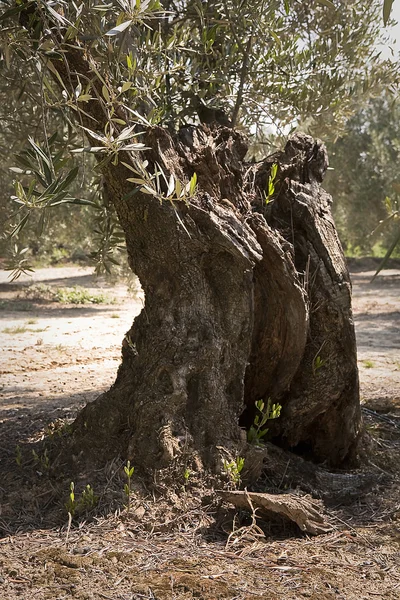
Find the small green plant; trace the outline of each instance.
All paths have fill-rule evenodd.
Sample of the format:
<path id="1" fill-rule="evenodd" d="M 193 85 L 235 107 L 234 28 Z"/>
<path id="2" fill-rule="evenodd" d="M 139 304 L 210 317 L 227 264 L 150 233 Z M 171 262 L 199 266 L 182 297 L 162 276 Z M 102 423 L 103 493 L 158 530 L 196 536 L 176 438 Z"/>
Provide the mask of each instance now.
<path id="1" fill-rule="evenodd" d="M 324 366 L 326 362 L 324 358 L 323 360 L 320 355 L 317 355 L 314 360 L 313 365 L 313 369 L 314 373 L 315 373 Z"/>
<path id="2" fill-rule="evenodd" d="M 126 497 L 127 503 L 126 507 L 127 509 L 128 514 L 130 510 L 130 504 L 132 491 L 131 486 L 132 477 L 134 473 L 134 468 L 131 464 L 129 459 L 124 467 L 124 472 L 126 476 L 127 481 L 124 485 L 124 492 Z"/>
<path id="3" fill-rule="evenodd" d="M 23 293 L 26 298 L 36 301 L 40 301 L 45 300 L 52 301 L 54 300 L 55 292 L 53 288 L 49 285 L 42 283 L 38 283 L 36 284 L 32 284 L 25 288 Z"/>
<path id="4" fill-rule="evenodd" d="M 270 176 L 269 174 L 268 183 L 268 188 L 267 192 L 264 192 L 265 202 L 266 206 L 267 205 L 271 202 L 275 192 L 275 188 L 276 180 L 278 169 L 278 165 L 277 163 L 273 163 L 271 167 Z"/>
<path id="5" fill-rule="evenodd" d="M 245 461 L 244 457 L 236 457 L 236 459 L 230 462 L 223 460 L 223 465 L 224 471 L 227 476 L 234 487 L 239 487 L 241 480 L 241 473 L 243 469 Z"/>
<path id="6" fill-rule="evenodd" d="M 16 463 L 20 468 L 22 465 L 22 454 L 21 449 L 19 445 L 17 445 L 16 448 L 16 458 L 15 456 Z"/>
<path id="7" fill-rule="evenodd" d="M 368 369 L 376 367 L 373 361 L 369 360 L 364 360 L 362 363 L 364 367 Z"/>
<path id="8" fill-rule="evenodd" d="M 93 489 L 88 483 L 82 493 L 81 499 L 80 499 L 77 507 L 83 511 L 89 511 L 93 509 L 98 503 L 98 497 L 94 493 Z"/>
<path id="9" fill-rule="evenodd" d="M 54 288 L 48 285 L 41 283 L 29 286 L 24 292 L 25 297 L 37 301 L 48 301 L 69 304 L 113 304 L 116 300 L 103 293 L 92 293 L 87 289 L 79 286 L 75 286 L 71 288 Z"/>
<path id="10" fill-rule="evenodd" d="M 73 288 L 59 288 L 55 293 L 55 301 L 68 304 L 86 304 L 90 303 L 95 304 L 110 304 L 115 301 L 103 293 L 95 294 L 86 289 L 76 286 Z"/>
<path id="11" fill-rule="evenodd" d="M 35 463 L 42 471 L 47 472 L 50 468 L 50 459 L 48 455 L 48 451 L 46 448 L 41 456 L 34 450 L 32 450 L 32 455 Z"/>
<path id="12" fill-rule="evenodd" d="M 3 333 L 12 335 L 17 334 L 25 333 L 30 330 L 25 326 L 16 326 L 12 327 L 8 327 L 3 329 L 2 331 Z"/>
<path id="13" fill-rule="evenodd" d="M 75 495 L 74 488 L 75 490 L 74 482 L 70 482 L 70 491 L 68 500 L 65 506 L 70 517 L 72 517 L 75 515 L 76 507 Z"/>
<path id="14" fill-rule="evenodd" d="M 31 332 L 37 333 L 38 332 L 42 332 L 48 329 L 48 327 L 44 328 L 31 329 L 24 325 L 21 326 L 9 327 L 2 330 L 3 332 L 4 333 L 13 335 L 14 334 L 18 334 L 22 333 Z"/>
<path id="15" fill-rule="evenodd" d="M 116 319 L 120 318 L 120 315 L 118 314 L 113 314 L 112 313 L 111 318 Z"/>
<path id="16" fill-rule="evenodd" d="M 27 325 L 31 325 L 39 323 L 38 322 L 38 320 L 34 318 L 27 320 Z"/>
<path id="17" fill-rule="evenodd" d="M 258 445 L 262 444 L 265 437 L 270 428 L 265 427 L 268 420 L 277 419 L 280 415 L 282 407 L 279 403 L 270 404 L 272 399 L 268 398 L 266 407 L 263 399 L 259 400 L 255 403 L 257 413 L 254 418 L 254 421 L 247 433 L 247 442 Z"/>
<path id="18" fill-rule="evenodd" d="M 191 473 L 190 469 L 187 467 L 186 466 L 184 473 L 184 485 L 186 486 L 188 484 Z"/>
<path id="19" fill-rule="evenodd" d="M 83 491 L 79 499 L 76 498 L 75 491 L 75 487 L 74 482 L 70 482 L 70 490 L 68 500 L 65 505 L 67 511 L 71 520 L 75 515 L 90 511 L 98 504 L 98 497 L 94 493 L 93 488 L 88 484 Z"/>

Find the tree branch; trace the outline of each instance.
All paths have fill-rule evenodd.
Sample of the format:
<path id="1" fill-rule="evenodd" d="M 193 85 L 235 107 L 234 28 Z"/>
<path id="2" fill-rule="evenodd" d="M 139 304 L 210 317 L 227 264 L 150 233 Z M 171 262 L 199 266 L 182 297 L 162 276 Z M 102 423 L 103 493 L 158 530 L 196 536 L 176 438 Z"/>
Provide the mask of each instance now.
<path id="1" fill-rule="evenodd" d="M 250 35 L 244 52 L 242 65 L 240 77 L 238 93 L 231 121 L 233 127 L 235 127 L 239 112 L 241 106 L 243 101 L 243 92 L 247 74 L 248 70 L 248 62 L 253 40 L 253 35 Z"/>

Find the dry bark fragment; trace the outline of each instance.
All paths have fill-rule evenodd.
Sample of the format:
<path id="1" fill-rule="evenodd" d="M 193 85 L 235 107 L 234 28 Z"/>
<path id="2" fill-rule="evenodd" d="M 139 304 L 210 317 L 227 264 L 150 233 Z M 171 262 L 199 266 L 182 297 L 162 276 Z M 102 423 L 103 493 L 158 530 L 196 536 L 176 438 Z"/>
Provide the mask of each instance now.
<path id="1" fill-rule="evenodd" d="M 318 535 L 330 532 L 333 528 L 330 524 L 326 522 L 320 511 L 321 507 L 319 503 L 306 497 L 299 497 L 289 494 L 282 494 L 276 495 L 243 491 L 230 491 L 220 490 L 216 492 L 222 499 L 233 504 L 238 508 L 251 509 L 251 505 L 261 513 L 275 513 L 287 518 L 297 524 L 301 531 L 313 535 Z"/>

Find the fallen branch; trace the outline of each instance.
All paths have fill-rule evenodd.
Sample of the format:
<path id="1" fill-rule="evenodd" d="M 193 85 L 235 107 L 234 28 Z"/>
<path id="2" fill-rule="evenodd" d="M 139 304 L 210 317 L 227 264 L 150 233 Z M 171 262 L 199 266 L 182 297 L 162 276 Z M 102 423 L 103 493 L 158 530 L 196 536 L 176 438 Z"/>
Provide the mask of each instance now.
<path id="1" fill-rule="evenodd" d="M 275 513 L 285 517 L 297 524 L 301 531 L 314 535 L 324 534 L 332 531 L 333 527 L 325 521 L 323 516 L 320 511 L 320 506 L 317 502 L 304 497 L 297 497 L 293 495 L 285 494 L 276 495 L 243 491 L 230 491 L 220 490 L 216 492 L 222 499 L 235 505 L 238 508 L 249 509 L 254 513 L 258 508 L 261 516 L 264 510 L 264 518 L 266 513 Z"/>

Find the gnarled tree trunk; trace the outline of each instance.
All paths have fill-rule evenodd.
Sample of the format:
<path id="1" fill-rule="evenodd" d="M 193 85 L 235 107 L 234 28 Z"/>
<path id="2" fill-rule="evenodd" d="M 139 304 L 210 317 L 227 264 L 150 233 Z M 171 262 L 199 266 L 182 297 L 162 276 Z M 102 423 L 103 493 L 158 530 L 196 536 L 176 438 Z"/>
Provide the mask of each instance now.
<path id="1" fill-rule="evenodd" d="M 105 184 L 125 232 L 130 267 L 139 277 L 145 293 L 145 306 L 126 335 L 122 350 L 122 360 L 114 386 L 79 414 L 72 429 L 76 447 L 102 451 L 102 457 L 121 453 L 146 469 L 163 468 L 183 452 L 191 452 L 197 460 L 217 470 L 221 454 L 251 456 L 244 429 L 253 423 L 256 400 L 268 398 L 283 405 L 281 417 L 271 423 L 270 433 L 274 442 L 316 461 L 338 466 L 352 454 L 360 429 L 360 413 L 355 339 L 351 311 L 351 290 L 348 272 L 330 212 L 331 199 L 320 186 L 328 163 L 324 146 L 307 135 L 296 135 L 281 152 L 257 164 L 246 164 L 247 143 L 242 135 L 229 127 L 186 126 L 173 135 L 159 126 L 142 131 L 147 148 L 142 154 L 150 174 L 161 168 L 185 185 L 196 172 L 198 181 L 196 193 L 186 201 L 161 201 L 129 180 L 133 172 L 125 165 L 134 164 L 128 152 L 118 152 L 118 160 L 101 162 Z M 102 133 L 109 125 L 112 114 L 128 124 L 129 117 L 117 101 L 103 102 L 103 87 L 108 85 L 107 72 L 101 79 L 89 51 L 77 39 L 71 45 L 58 24 L 52 32 L 62 49 L 62 58 L 46 57 L 52 61 L 55 80 L 74 96 L 81 81 L 90 81 L 90 99 L 79 113 L 80 125 Z M 268 206 L 264 200 L 273 163 L 279 164 L 275 196 Z"/>
<path id="2" fill-rule="evenodd" d="M 330 212 L 331 199 L 320 186 L 328 162 L 324 146 L 307 135 L 295 135 L 283 151 L 257 164 L 245 163 L 246 141 L 240 133 L 228 128 L 183 127 L 175 136 L 156 126 L 146 131 L 148 170 L 159 164 L 166 173 L 185 183 L 196 173 L 198 180 L 197 193 L 187 201 L 160 201 L 147 193 L 130 193 L 135 186 L 126 180 L 133 174 L 121 163 L 103 167 L 107 187 L 125 232 L 130 266 L 139 278 L 145 293 L 145 306 L 124 339 L 121 365 L 114 386 L 80 413 L 73 427 L 76 443 L 123 454 L 146 469 L 163 468 L 183 452 L 191 452 L 206 465 L 218 469 L 220 454 L 245 455 L 248 450 L 244 429 L 253 422 L 255 401 L 269 398 L 282 405 L 282 415 L 269 428 L 274 442 L 316 461 L 338 466 L 351 455 L 359 434 L 360 416 L 355 340 L 351 309 L 351 290 L 348 272 Z M 267 206 L 264 193 L 273 162 L 279 164 L 275 197 Z"/>

